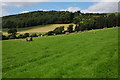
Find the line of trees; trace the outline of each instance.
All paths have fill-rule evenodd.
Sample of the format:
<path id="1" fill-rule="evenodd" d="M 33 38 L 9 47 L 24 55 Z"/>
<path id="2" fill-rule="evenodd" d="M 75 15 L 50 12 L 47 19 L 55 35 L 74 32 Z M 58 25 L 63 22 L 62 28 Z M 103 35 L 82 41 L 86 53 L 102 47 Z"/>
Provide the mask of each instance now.
<path id="1" fill-rule="evenodd" d="M 21 14 L 8 16 L 4 16 L 2 19 L 2 27 L 5 28 L 22 28 L 34 26 L 40 25 L 53 24 L 64 24 L 71 23 L 74 16 L 74 14 L 70 12 L 66 11 L 37 11 L 28 13 Z"/>
<path id="2" fill-rule="evenodd" d="M 8 32 L 9 35 L 2 35 L 2 40 L 15 39 L 20 39 L 28 37 L 37 37 L 41 35 L 43 34 L 39 34 L 33 33 L 34 34 L 27 33 L 21 34 L 17 34 L 17 30 L 15 29 L 9 29 Z"/>
<path id="3" fill-rule="evenodd" d="M 73 25 L 69 25 L 67 29 L 68 30 L 64 30 L 64 26 L 61 26 L 56 28 L 52 31 L 50 31 L 44 34 L 36 34 L 36 33 L 31 34 L 27 33 L 21 34 L 17 34 L 17 30 L 14 28 L 8 30 L 8 34 L 10 35 L 5 36 L 7 35 L 2 35 L 2 40 L 15 39 L 19 39 L 29 37 L 36 37 L 40 36 L 41 38 L 41 35 L 43 36 L 47 36 L 56 35 L 65 34 L 67 32 L 71 33 L 74 32 L 73 27 Z"/>
<path id="4" fill-rule="evenodd" d="M 91 29 L 87 29 L 77 25 L 76 24 L 75 29 L 72 24 L 68 26 L 66 31 L 64 28 L 64 26 L 61 26 L 56 28 L 52 31 L 50 31 L 44 34 L 37 34 L 35 33 L 31 34 L 27 33 L 21 34 L 17 34 L 17 30 L 13 28 L 14 29 L 9 29 L 8 32 L 9 35 L 8 36 L 4 35 L 2 35 L 2 40 L 15 39 L 22 39 L 28 37 L 37 37 L 48 36 L 56 35 L 67 34 L 75 32 L 79 32 L 80 30 L 80 32 L 88 30 L 89 30 Z M 41 36 L 41 35 L 42 35 L 43 36 Z"/>
<path id="5" fill-rule="evenodd" d="M 97 29 L 106 28 L 107 26 L 107 28 L 111 27 L 115 26 L 113 27 L 120 26 L 120 20 L 119 22 L 120 18 L 120 14 L 116 13 L 110 13 L 108 14 L 100 14 L 102 15 L 98 14 L 100 15 L 96 14 L 98 15 L 94 14 L 79 14 L 75 16 L 73 20 L 75 21 L 73 22 L 77 25 L 76 26 L 75 30 L 77 31 L 81 31 L 88 30 Z"/>
<path id="6" fill-rule="evenodd" d="M 17 31 L 16 28 L 20 28 L 29 27 L 37 25 L 43 25 L 48 24 L 63 23 L 61 24 L 68 23 L 72 23 L 76 24 L 74 31 L 73 29 L 73 25 L 69 25 L 68 29 L 65 32 L 64 27 L 64 26 L 57 27 L 57 28 L 52 31 L 47 32 L 45 35 L 52 35 L 65 34 L 67 32 L 71 33 L 73 32 L 77 32 L 86 30 L 99 29 L 113 27 L 120 26 L 120 13 L 100 13 L 102 14 L 98 13 L 82 13 L 79 11 L 72 13 L 73 12 L 63 11 L 37 11 L 33 12 L 22 14 L 8 16 L 4 16 L 2 19 L 2 26 L 3 28 L 7 28 L 11 29 L 7 32 L 11 35 L 8 35 L 7 37 L 4 35 L 2 36 L 4 40 L 5 39 L 22 38 L 24 38 L 28 36 L 28 33 L 23 35 L 21 33 L 17 38 L 16 35 Z M 38 35 L 34 34 L 30 36 L 34 36 L 38 37 L 36 36 Z"/>
<path id="7" fill-rule="evenodd" d="M 84 28 L 89 29 L 96 29 L 105 27 L 120 26 L 120 22 L 118 22 L 120 19 L 120 13 L 100 13 L 102 14 L 98 13 L 82 13 L 79 11 L 73 13 L 68 11 L 37 11 L 33 12 L 21 14 L 8 16 L 6 16 L 2 17 L 2 28 L 22 28 L 34 26 L 38 25 L 55 24 L 62 24 L 73 23 L 78 25 L 76 26 L 81 26 L 84 30 Z"/>
<path id="8" fill-rule="evenodd" d="M 61 26 L 56 28 L 52 31 L 47 32 L 45 35 L 54 35 L 65 34 L 66 32 L 70 33 L 74 32 L 73 27 L 72 23 L 71 25 L 68 26 L 66 31 L 64 28 L 64 26 Z"/>

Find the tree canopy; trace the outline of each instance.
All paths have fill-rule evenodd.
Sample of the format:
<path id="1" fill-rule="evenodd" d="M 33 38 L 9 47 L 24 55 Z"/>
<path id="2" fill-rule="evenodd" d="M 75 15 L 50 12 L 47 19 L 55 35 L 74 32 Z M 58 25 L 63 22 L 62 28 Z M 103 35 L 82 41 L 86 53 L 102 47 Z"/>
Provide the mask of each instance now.
<path id="1" fill-rule="evenodd" d="M 73 23 L 77 25 L 75 29 L 76 29 L 76 31 L 82 30 L 86 30 L 97 29 L 107 27 L 120 26 L 120 22 L 119 21 L 120 17 L 120 13 L 82 13 L 79 11 L 73 13 L 68 11 L 33 11 L 35 12 L 31 12 L 22 14 L 6 16 L 2 17 L 2 28 L 22 28 L 34 26 L 40 25 L 53 24 L 64 24 Z"/>

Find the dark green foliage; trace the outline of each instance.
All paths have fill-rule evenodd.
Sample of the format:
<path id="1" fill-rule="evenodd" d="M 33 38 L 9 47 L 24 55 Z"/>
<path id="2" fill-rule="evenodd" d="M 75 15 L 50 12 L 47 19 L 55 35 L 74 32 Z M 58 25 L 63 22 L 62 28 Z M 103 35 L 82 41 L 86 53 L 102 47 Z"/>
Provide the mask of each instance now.
<path id="1" fill-rule="evenodd" d="M 41 36 L 43 34 L 38 34 L 38 36 Z"/>
<path id="2" fill-rule="evenodd" d="M 120 17 L 120 13 L 100 13 L 102 14 L 98 13 L 82 13 L 79 11 L 73 13 L 66 11 L 34 11 L 36 12 L 32 12 L 23 14 L 8 16 L 4 16 L 2 19 L 2 27 L 5 28 L 23 28 L 33 26 L 39 25 L 54 24 L 61 24 L 72 23 L 72 22 L 76 24 L 80 24 L 80 27 L 85 27 L 83 28 L 82 29 L 82 30 L 86 30 L 87 28 L 87 30 L 96 29 L 107 27 L 120 26 L 119 21 Z"/>
<path id="3" fill-rule="evenodd" d="M 61 27 L 58 27 L 53 30 L 55 34 L 62 34 L 64 30 L 64 26 L 59 26 Z"/>
<path id="4" fill-rule="evenodd" d="M 120 14 L 118 14 L 117 21 L 117 25 L 120 26 Z"/>
<path id="5" fill-rule="evenodd" d="M 17 39 L 18 38 L 24 38 L 24 36 L 25 35 L 22 34 L 18 35 Z"/>
<path id="6" fill-rule="evenodd" d="M 52 31 L 50 31 L 46 33 L 44 34 L 50 36 L 48 35 L 60 34 L 64 34 L 64 26 L 61 26 L 56 28 Z"/>
<path id="7" fill-rule="evenodd" d="M 86 30 L 99 29 L 107 27 L 119 26 L 118 22 L 119 20 L 118 19 L 120 15 L 118 14 L 120 13 L 108 13 L 110 14 L 106 13 L 100 14 L 92 13 L 88 13 L 84 14 L 82 12 L 79 16 L 77 13 L 74 17 L 73 22 L 78 25 L 76 28 L 78 29 L 74 29 L 76 30 L 74 31 L 79 30 L 78 27 L 78 26 L 81 28 L 81 32 L 82 31 Z"/>
<path id="8" fill-rule="evenodd" d="M 75 28 L 74 32 L 75 31 L 78 31 L 76 32 L 80 31 L 80 26 L 76 25 Z"/>
<path id="9" fill-rule="evenodd" d="M 8 39 L 16 39 L 17 38 L 16 35 L 11 34 L 13 35 L 8 35 Z"/>
<path id="10" fill-rule="evenodd" d="M 18 29 L 12 28 L 8 30 L 8 34 L 11 34 L 6 37 L 9 39 L 16 39 L 17 37 L 16 38 L 17 30 Z"/>
<path id="11" fill-rule="evenodd" d="M 6 36 L 4 35 L 2 35 L 2 40 L 5 40 L 6 38 Z"/>
<path id="12" fill-rule="evenodd" d="M 49 32 L 45 34 L 49 35 L 54 35 L 56 33 L 53 31 L 49 31 Z"/>
<path id="13" fill-rule="evenodd" d="M 23 38 L 29 37 L 29 33 L 25 33 L 23 37 L 25 37 Z"/>
<path id="14" fill-rule="evenodd" d="M 72 31 L 73 33 L 73 25 L 69 25 L 69 28 L 68 26 L 67 31 L 71 33 Z"/>
<path id="15" fill-rule="evenodd" d="M 16 24 L 12 21 L 9 19 L 5 19 L 5 21 L 2 17 L 2 27 L 5 28 L 15 28 L 15 26 Z"/>
<path id="16" fill-rule="evenodd" d="M 7 36 L 3 35 L 2 36 L 2 40 L 7 40 L 9 38 Z"/>
<path id="17" fill-rule="evenodd" d="M 37 37 L 39 36 L 35 33 L 33 34 L 31 34 L 30 37 Z"/>
<path id="18" fill-rule="evenodd" d="M 64 34 L 68 33 L 67 29 L 66 31 L 65 29 Z"/>
<path id="19" fill-rule="evenodd" d="M 52 24 L 62 23 L 64 24 L 71 23 L 74 16 L 73 13 L 66 11 L 34 11 L 36 12 L 32 12 L 23 14 L 8 16 L 3 17 L 2 19 L 3 25 L 2 27 L 5 28 L 21 28 L 33 26 L 39 25 Z"/>
<path id="20" fill-rule="evenodd" d="M 17 33 L 17 29 L 13 28 L 8 30 L 8 34 L 10 34 L 15 35 Z"/>

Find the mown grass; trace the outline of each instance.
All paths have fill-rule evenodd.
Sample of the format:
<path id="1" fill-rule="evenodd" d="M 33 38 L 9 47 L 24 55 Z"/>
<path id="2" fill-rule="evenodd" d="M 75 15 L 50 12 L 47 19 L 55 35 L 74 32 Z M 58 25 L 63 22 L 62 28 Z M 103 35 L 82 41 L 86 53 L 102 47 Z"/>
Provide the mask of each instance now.
<path id="1" fill-rule="evenodd" d="M 77 33 L 73 33 L 69 35 L 62 35 L 38 38 L 34 38 L 34 41 L 30 42 L 26 42 L 26 41 L 22 39 L 16 40 L 9 40 L 3 41 L 3 56 L 2 60 L 3 66 L 3 75 L 2 73 L 3 78 L 117 78 L 118 76 L 118 28 L 110 28 L 108 29 L 100 30 L 96 30 L 88 32 Z"/>
<path id="2" fill-rule="evenodd" d="M 29 27 L 23 28 L 17 28 L 18 33 L 21 32 L 26 32 L 26 31 L 30 33 L 40 32 L 44 33 L 42 32 L 47 32 L 53 30 L 57 27 L 64 26 L 66 30 L 68 26 L 69 25 L 71 24 L 48 24 L 46 25 L 41 25 Z M 3 28 L 2 31 L 4 33 L 8 31 L 10 29 L 6 28 Z M 71 23 L 72 24 L 75 26 L 75 24 Z"/>
<path id="3" fill-rule="evenodd" d="M 0 41 L 0 79 L 2 79 L 2 41 Z"/>
<path id="4" fill-rule="evenodd" d="M 52 25 L 53 24 L 50 24 L 46 25 L 42 25 L 29 27 L 23 28 L 17 28 L 17 32 L 18 31 L 21 32 L 19 31 L 24 31 L 37 28 L 44 27 Z M 3 27 L 2 32 L 6 32 L 10 29 L 7 28 L 4 28 Z"/>

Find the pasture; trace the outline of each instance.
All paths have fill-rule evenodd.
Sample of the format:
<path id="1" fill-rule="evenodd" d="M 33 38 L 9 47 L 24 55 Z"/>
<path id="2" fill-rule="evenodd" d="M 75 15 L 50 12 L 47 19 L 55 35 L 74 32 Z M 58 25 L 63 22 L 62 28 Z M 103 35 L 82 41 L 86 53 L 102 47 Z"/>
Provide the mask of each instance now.
<path id="1" fill-rule="evenodd" d="M 0 41 L 0 80 L 2 77 L 2 41 Z"/>
<path id="2" fill-rule="evenodd" d="M 2 73 L 3 78 L 117 78 L 118 76 L 118 28 L 111 28 L 107 29 L 103 29 L 93 30 L 86 32 L 73 33 L 68 35 L 64 34 L 64 35 L 51 36 L 47 37 L 42 37 L 32 38 L 35 39 L 31 42 L 26 42 L 25 39 L 11 40 L 5 40 L 2 42 L 3 48 L 2 47 L 3 51 L 2 63 L 3 75 Z"/>
<path id="3" fill-rule="evenodd" d="M 71 24 L 49 24 L 47 25 L 33 26 L 32 27 L 20 28 L 16 29 L 19 31 L 17 32 L 21 34 L 28 33 L 46 33 L 46 32 L 54 30 L 56 27 L 64 26 L 66 31 L 67 27 Z M 8 30 L 10 29 L 6 28 L 3 28 L 2 30 L 3 34 L 5 34 L 6 35 Z M 74 26 L 75 28 L 75 24 L 73 24 Z"/>

